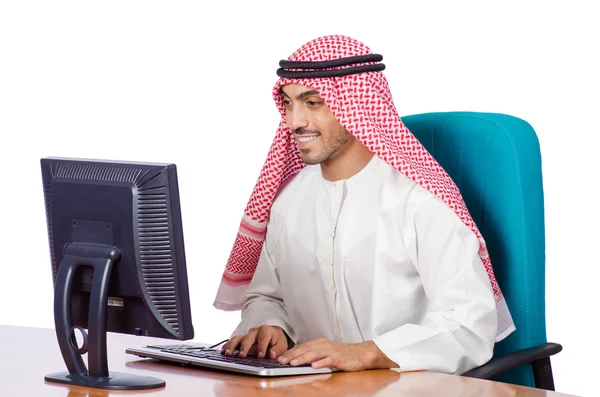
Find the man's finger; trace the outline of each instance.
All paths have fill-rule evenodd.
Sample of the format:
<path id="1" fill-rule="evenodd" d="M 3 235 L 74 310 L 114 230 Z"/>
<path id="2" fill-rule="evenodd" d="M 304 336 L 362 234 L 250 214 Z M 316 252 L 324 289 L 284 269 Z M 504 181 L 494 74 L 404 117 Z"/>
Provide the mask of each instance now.
<path id="1" fill-rule="evenodd" d="M 328 356 L 324 358 L 316 361 L 312 361 L 312 367 L 316 369 L 327 367 L 332 367 L 333 365 L 333 361 L 334 361 L 332 356 Z"/>
<path id="2" fill-rule="evenodd" d="M 268 348 L 272 345 L 277 343 L 278 336 L 275 328 L 268 326 L 261 326 L 259 329 L 256 343 L 257 351 L 257 357 L 261 358 L 265 357 Z"/>
<path id="3" fill-rule="evenodd" d="M 233 337 L 223 346 L 222 351 L 226 355 L 230 356 L 234 351 L 237 347 L 243 338 L 243 335 L 238 335 Z"/>
<path id="4" fill-rule="evenodd" d="M 239 349 L 240 353 L 239 356 L 242 357 L 246 357 L 250 351 L 250 350 L 255 343 L 258 330 L 254 328 L 249 331 L 243 338 Z"/>
<path id="5" fill-rule="evenodd" d="M 281 356 L 278 360 L 283 364 L 287 364 L 292 360 L 302 355 L 311 350 L 323 352 L 326 351 L 330 351 L 330 341 L 323 338 L 312 340 L 301 344 L 294 347 Z M 326 355 L 324 353 L 323 357 Z"/>
<path id="6" fill-rule="evenodd" d="M 311 342 L 307 342 L 299 345 L 289 350 L 279 357 L 279 361 L 283 364 L 287 364 L 292 360 L 304 354 L 311 349 Z"/>
<path id="7" fill-rule="evenodd" d="M 273 359 L 277 359 L 279 357 L 288 350 L 288 341 L 286 336 L 282 329 L 281 331 L 281 336 L 277 342 L 271 344 L 272 346 L 269 351 L 269 357 Z"/>
<path id="8" fill-rule="evenodd" d="M 313 362 L 318 361 L 329 356 L 322 352 L 315 350 L 309 350 L 303 354 L 296 357 L 290 360 L 289 363 L 290 365 L 295 366 Z"/>

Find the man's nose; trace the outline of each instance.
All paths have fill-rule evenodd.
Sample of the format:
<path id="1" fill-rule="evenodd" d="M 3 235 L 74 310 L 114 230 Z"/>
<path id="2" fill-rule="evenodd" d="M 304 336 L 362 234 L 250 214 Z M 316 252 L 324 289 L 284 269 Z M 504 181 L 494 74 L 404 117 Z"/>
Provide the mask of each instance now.
<path id="1" fill-rule="evenodd" d="M 294 131 L 300 128 L 306 128 L 308 125 L 308 119 L 306 113 L 301 109 L 291 109 L 286 112 L 286 118 L 288 126 L 292 131 Z"/>

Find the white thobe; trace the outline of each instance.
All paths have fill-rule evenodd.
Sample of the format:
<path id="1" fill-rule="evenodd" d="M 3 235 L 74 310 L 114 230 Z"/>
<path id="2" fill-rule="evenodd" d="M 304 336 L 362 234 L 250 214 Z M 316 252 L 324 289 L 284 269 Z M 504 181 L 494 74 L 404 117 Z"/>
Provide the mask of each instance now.
<path id="1" fill-rule="evenodd" d="M 271 209 L 265 240 L 255 274 L 246 292 L 247 299 L 242 310 L 242 320 L 232 335 L 246 334 L 251 328 L 266 324 L 281 327 L 295 343 L 301 343 L 321 337 L 346 343 L 356 343 L 372 340 L 387 357 L 399 365 L 401 371 L 427 370 L 459 374 L 487 362 L 492 356 L 497 325 L 496 305 L 489 278 L 478 254 L 479 244 L 475 235 L 443 201 L 375 156 L 361 171 L 349 179 L 331 182 L 324 179 L 319 166 L 306 166 L 279 194 Z"/>

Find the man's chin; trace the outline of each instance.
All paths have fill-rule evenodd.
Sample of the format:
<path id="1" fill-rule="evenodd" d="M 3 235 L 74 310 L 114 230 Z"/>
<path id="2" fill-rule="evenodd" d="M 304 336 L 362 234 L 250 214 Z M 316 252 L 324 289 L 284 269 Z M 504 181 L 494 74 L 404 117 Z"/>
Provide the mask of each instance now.
<path id="1" fill-rule="evenodd" d="M 300 156 L 301 160 L 307 165 L 316 165 L 321 163 L 323 161 L 319 157 L 313 156 L 306 154 L 302 154 L 301 152 Z"/>
<path id="2" fill-rule="evenodd" d="M 313 159 L 302 159 L 303 163 L 307 165 L 316 165 L 320 163 L 320 161 L 316 161 Z"/>
<path id="3" fill-rule="evenodd" d="M 320 162 L 317 156 L 313 155 L 310 154 L 310 150 L 306 149 L 300 149 L 300 157 L 303 162 L 307 165 L 315 165 L 319 163 L 321 163 Z"/>

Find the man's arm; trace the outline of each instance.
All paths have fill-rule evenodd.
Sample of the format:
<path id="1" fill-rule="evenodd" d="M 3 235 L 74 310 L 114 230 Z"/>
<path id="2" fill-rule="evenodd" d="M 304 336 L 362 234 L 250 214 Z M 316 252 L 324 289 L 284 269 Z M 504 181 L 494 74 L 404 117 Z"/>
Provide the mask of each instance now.
<path id="1" fill-rule="evenodd" d="M 274 340 L 266 346 L 280 346 L 280 350 L 290 347 L 295 339 L 295 335 L 291 326 L 281 295 L 280 284 L 277 267 L 273 257 L 272 248 L 274 241 L 273 233 L 269 233 L 268 227 L 261 253 L 253 278 L 246 292 L 246 301 L 242 308 L 242 319 L 238 326 L 232 334 L 231 341 L 240 343 L 240 346 L 252 339 L 252 346 L 257 339 L 262 339 L 265 335 Z M 224 350 L 232 346 L 229 342 L 224 348 Z M 278 327 L 283 333 L 276 333 Z M 244 346 L 246 351 L 244 355 L 248 354 L 248 349 Z M 246 338 L 244 343 L 241 337 Z"/>
<path id="2" fill-rule="evenodd" d="M 444 202 L 436 198 L 427 201 L 414 217 L 414 238 L 410 240 L 414 243 L 407 247 L 413 256 L 413 261 L 420 275 L 425 292 L 431 304 L 429 313 L 417 324 L 405 324 L 373 340 L 381 351 L 403 370 L 428 370 L 451 373 L 463 373 L 486 362 L 492 357 L 497 325 L 497 316 L 495 300 L 489 277 L 478 254 L 479 243 L 475 235 Z"/>

